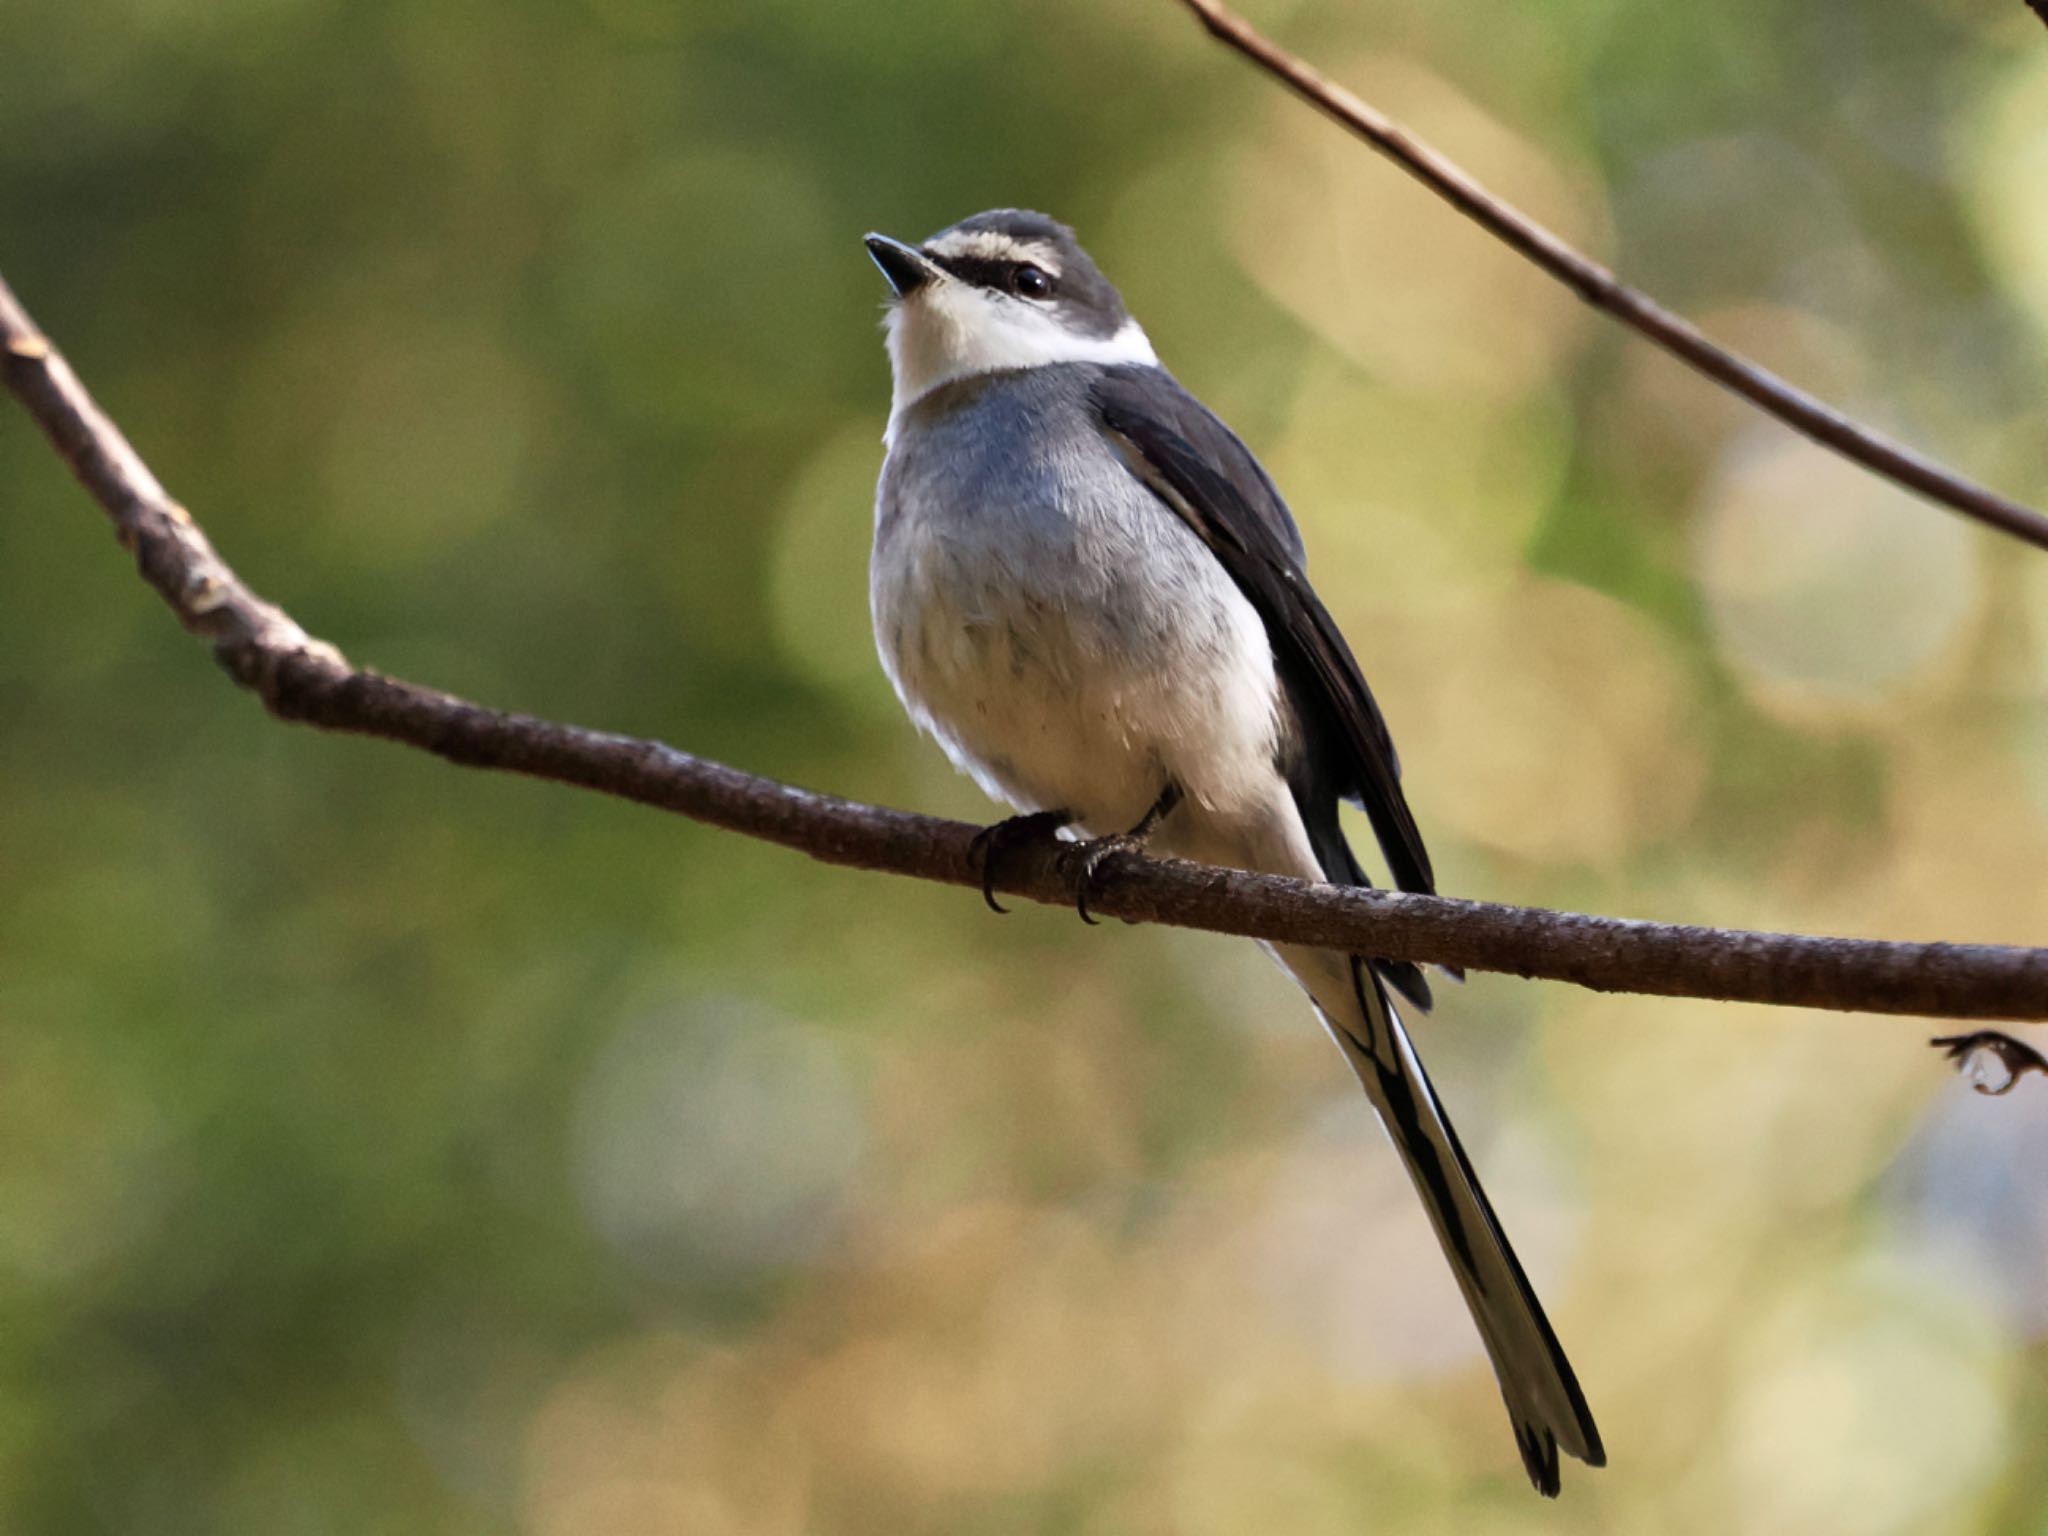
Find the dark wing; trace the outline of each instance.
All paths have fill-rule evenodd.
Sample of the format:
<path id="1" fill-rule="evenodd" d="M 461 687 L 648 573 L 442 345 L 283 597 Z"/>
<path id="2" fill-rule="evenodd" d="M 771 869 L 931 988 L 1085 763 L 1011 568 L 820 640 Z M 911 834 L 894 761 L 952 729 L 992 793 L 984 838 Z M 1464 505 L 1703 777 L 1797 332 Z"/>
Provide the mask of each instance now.
<path id="1" fill-rule="evenodd" d="M 1225 425 L 1166 374 L 1155 368 L 1115 367 L 1104 370 L 1092 391 L 1100 423 L 1137 475 L 1201 537 L 1263 619 L 1283 673 L 1295 683 L 1296 707 L 1313 716 L 1303 723 L 1325 742 L 1338 793 L 1359 802 L 1371 821 L 1395 884 L 1406 891 L 1434 892 L 1431 863 L 1400 786 L 1398 760 L 1386 723 L 1343 636 L 1307 581 L 1301 537 L 1279 493 L 1251 453 Z M 1324 849 L 1329 835 L 1310 821 L 1328 879 L 1365 881 L 1347 850 Z M 1335 832 L 1333 802 L 1328 831 Z"/>

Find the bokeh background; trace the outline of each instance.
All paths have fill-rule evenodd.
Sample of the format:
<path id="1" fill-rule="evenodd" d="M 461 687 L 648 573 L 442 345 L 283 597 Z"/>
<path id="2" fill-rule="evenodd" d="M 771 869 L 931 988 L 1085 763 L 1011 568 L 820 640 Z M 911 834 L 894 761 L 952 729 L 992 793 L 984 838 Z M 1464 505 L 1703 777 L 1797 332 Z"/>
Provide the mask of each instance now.
<path id="1" fill-rule="evenodd" d="M 1420 1027 L 1444 1091 L 1585 1380 L 1614 1459 L 1545 1506 L 1526 1489 L 1476 1338 L 1368 1109 L 1294 993 L 1245 944 L 1026 911 L 998 922 L 969 893 L 842 871 L 618 803 L 269 723 L 141 589 L 94 511 L 12 406 L 0 410 L 0 1529 L 41 1533 L 655 1533 L 2048 1532 L 2048 1084 L 1978 1099 L 1924 1048 L 1927 1024 L 1624 998 L 1478 976 Z M 901 720 L 868 648 L 863 561 L 887 386 L 864 230 L 920 236 L 986 205 L 1039 205 L 1075 222 L 1180 375 L 1247 435 L 1295 502 L 1319 582 L 1385 701 L 1449 892 L 1663 918 L 1918 938 L 2048 940 L 2048 558 L 1914 503 L 1770 425 L 1601 321 L 1207 41 L 1171 2 L 524 0 L 9 0 L 0 12 L 0 269 L 244 575 L 362 662 L 502 705 L 642 734 L 836 793 L 981 819 L 989 810 Z M 1250 13 L 1588 248 L 1777 369 L 2023 498 L 2048 499 L 2048 33 L 2014 0 L 1560 0 L 1541 6 L 1272 0 Z"/>

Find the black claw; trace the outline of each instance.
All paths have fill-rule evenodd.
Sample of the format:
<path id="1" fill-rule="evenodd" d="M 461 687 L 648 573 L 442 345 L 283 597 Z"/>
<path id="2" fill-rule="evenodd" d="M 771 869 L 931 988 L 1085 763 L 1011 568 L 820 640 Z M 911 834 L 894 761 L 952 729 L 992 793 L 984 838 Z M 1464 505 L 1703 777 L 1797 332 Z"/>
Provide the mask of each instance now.
<path id="1" fill-rule="evenodd" d="M 1125 833 L 1092 840 L 1077 847 L 1073 852 L 1073 880 L 1076 909 L 1083 922 L 1095 927 L 1100 922 L 1091 914 L 1089 902 L 1101 865 L 1111 856 L 1120 853 L 1141 851 L 1145 842 L 1141 836 Z"/>
<path id="2" fill-rule="evenodd" d="M 994 913 L 1007 916 L 1007 910 L 996 901 L 993 889 L 994 867 L 995 860 L 991 853 L 996 828 L 1005 823 L 997 823 L 979 830 L 970 842 L 968 853 L 970 867 L 979 866 L 981 873 L 980 890 L 986 904 Z"/>
<path id="3" fill-rule="evenodd" d="M 1060 809 L 1013 816 L 983 828 L 972 839 L 969 846 L 970 866 L 979 862 L 982 895 L 989 909 L 1000 915 L 1008 915 L 1008 910 L 995 899 L 994 886 L 998 863 L 1011 849 L 1031 840 L 1055 835 L 1073 821 L 1070 812 Z"/>
<path id="4" fill-rule="evenodd" d="M 1142 852 L 1159 823 L 1181 803 L 1183 792 L 1177 783 L 1169 781 L 1158 799 L 1137 824 L 1125 832 L 1086 841 L 1071 852 L 1076 908 L 1081 920 L 1092 926 L 1100 925 L 1089 909 L 1089 898 L 1101 865 L 1113 854 Z"/>
<path id="5" fill-rule="evenodd" d="M 1076 844 L 1061 854 L 1059 864 L 1074 886 L 1076 909 L 1082 920 L 1090 925 L 1100 925 L 1089 909 L 1089 899 L 1100 865 L 1113 854 L 1142 851 L 1157 824 L 1179 804 L 1183 795 L 1177 784 L 1169 783 L 1152 809 L 1129 831 Z M 994 888 L 998 862 L 1012 849 L 1024 843 L 1053 836 L 1075 822 L 1072 812 L 1063 808 L 1013 816 L 980 829 L 969 843 L 970 868 L 978 862 L 982 897 L 992 911 L 1006 916 L 1008 910 L 996 901 Z"/>

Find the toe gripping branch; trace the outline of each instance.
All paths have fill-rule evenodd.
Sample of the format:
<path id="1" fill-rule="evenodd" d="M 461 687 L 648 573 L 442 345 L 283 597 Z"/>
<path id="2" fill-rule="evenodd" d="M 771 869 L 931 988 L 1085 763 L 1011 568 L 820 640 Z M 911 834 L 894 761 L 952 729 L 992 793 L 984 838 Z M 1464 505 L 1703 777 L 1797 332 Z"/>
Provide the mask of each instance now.
<path id="1" fill-rule="evenodd" d="M 1139 822 L 1125 832 L 1080 842 L 1060 853 L 1059 866 L 1072 884 L 1076 910 L 1085 923 L 1097 924 L 1088 906 L 1103 864 L 1115 854 L 1142 852 L 1161 821 L 1180 804 L 1184 794 L 1178 784 L 1170 782 Z M 983 898 L 991 910 L 1003 915 L 1008 911 L 996 901 L 993 889 L 1000 859 L 1029 842 L 1053 837 L 1076 820 L 1065 808 L 1010 817 L 985 828 L 970 842 L 969 860 L 979 865 Z"/>
<path id="2" fill-rule="evenodd" d="M 1013 851 L 1032 842 L 1053 838 L 1074 820 L 1066 809 L 1054 809 L 1009 817 L 985 827 L 974 836 L 969 845 L 970 866 L 979 865 L 982 896 L 990 911 L 1006 916 L 1009 911 L 996 900 L 994 886 L 1000 861 Z"/>

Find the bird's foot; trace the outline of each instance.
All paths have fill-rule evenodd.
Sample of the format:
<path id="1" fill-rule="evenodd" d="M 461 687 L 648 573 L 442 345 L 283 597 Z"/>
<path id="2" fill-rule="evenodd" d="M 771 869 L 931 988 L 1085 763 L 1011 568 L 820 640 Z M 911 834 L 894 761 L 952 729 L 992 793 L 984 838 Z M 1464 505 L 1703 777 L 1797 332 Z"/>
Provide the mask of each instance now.
<path id="1" fill-rule="evenodd" d="M 1060 862 L 1073 887 L 1077 912 L 1085 923 L 1096 926 L 1097 920 L 1091 913 L 1089 903 L 1102 867 L 1107 860 L 1118 854 L 1143 852 L 1157 826 L 1182 800 L 1182 792 L 1177 784 L 1169 783 L 1158 799 L 1137 824 L 1127 831 L 1082 842 L 1063 852 Z"/>
<path id="2" fill-rule="evenodd" d="M 979 865 L 982 892 L 985 902 L 992 911 L 1005 916 L 1008 911 L 995 899 L 994 886 L 999 861 L 1016 848 L 1032 842 L 1051 838 L 1073 821 L 1071 814 L 1063 808 L 1013 816 L 985 827 L 974 836 L 969 845 L 970 866 Z"/>
<path id="3" fill-rule="evenodd" d="M 1128 831 L 1074 844 L 1060 854 L 1060 867 L 1072 886 L 1076 909 L 1084 923 L 1095 925 L 1099 922 L 1090 912 L 1090 901 L 1097 884 L 1103 864 L 1115 855 L 1143 852 L 1147 839 Z"/>

